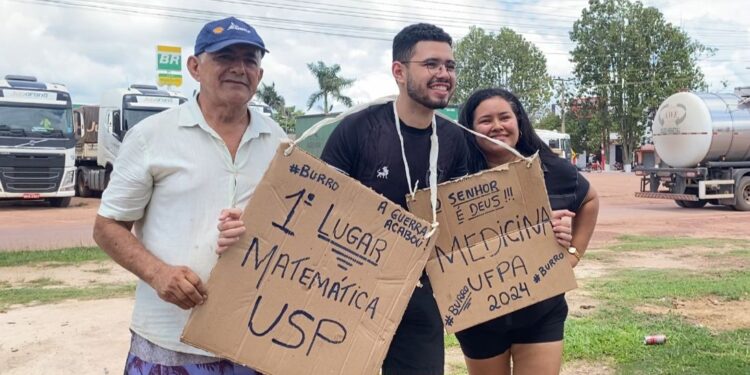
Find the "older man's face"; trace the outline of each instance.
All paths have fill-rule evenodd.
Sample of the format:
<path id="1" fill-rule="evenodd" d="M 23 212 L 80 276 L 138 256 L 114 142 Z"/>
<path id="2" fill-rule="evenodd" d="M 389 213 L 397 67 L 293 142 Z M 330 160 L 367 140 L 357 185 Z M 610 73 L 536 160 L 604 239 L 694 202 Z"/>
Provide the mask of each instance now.
<path id="1" fill-rule="evenodd" d="M 214 52 L 201 54 L 197 59 L 194 69 L 191 68 L 191 73 L 200 83 L 201 96 L 209 96 L 205 99 L 219 100 L 223 103 L 233 105 L 245 105 L 252 99 L 263 76 L 261 65 L 262 54 L 260 49 L 244 44 L 236 44 Z"/>

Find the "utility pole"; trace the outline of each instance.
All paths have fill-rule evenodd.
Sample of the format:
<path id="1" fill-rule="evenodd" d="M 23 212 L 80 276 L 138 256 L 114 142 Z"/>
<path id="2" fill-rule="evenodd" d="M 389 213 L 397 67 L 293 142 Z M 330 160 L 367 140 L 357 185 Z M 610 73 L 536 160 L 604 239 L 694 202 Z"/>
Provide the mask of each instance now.
<path id="1" fill-rule="evenodd" d="M 565 123 L 565 113 L 567 102 L 567 95 L 566 82 L 573 81 L 573 78 L 569 78 L 565 79 L 559 77 L 557 78 L 553 78 L 553 81 L 558 81 L 560 84 L 560 101 L 559 105 L 561 113 L 561 132 L 564 133 L 566 132 Z"/>

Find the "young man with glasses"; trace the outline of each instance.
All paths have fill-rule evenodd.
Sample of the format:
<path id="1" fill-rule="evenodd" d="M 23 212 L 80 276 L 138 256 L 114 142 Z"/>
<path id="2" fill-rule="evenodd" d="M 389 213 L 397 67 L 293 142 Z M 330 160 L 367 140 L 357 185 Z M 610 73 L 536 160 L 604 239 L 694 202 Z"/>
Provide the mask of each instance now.
<path id="1" fill-rule="evenodd" d="M 429 187 L 429 157 L 431 149 L 435 150 L 439 142 L 437 165 L 437 183 L 467 175 L 467 147 L 461 129 L 434 115 L 435 109 L 446 107 L 455 89 L 456 81 L 456 64 L 453 54 L 451 37 L 440 28 L 429 24 L 415 24 L 405 28 L 396 35 L 393 42 L 393 59 L 391 70 L 399 89 L 397 101 L 371 106 L 344 118 L 328 140 L 321 157 L 326 162 L 406 208 L 406 195 L 415 189 Z M 428 278 L 424 272 L 411 298 L 391 344 L 383 365 L 383 375 L 421 375 L 444 374 L 444 351 L 442 322 Z M 434 129 L 438 142 L 430 140 Z"/>

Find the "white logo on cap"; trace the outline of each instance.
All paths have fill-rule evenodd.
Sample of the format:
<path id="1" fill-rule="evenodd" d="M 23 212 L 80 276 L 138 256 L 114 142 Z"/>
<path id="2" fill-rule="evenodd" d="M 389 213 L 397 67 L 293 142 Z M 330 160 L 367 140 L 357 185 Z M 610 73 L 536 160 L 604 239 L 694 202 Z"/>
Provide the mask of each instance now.
<path id="1" fill-rule="evenodd" d="M 250 30 L 247 29 L 237 25 L 233 22 L 231 22 L 230 26 L 226 29 L 229 30 L 237 30 L 242 31 L 247 33 L 251 33 Z"/>

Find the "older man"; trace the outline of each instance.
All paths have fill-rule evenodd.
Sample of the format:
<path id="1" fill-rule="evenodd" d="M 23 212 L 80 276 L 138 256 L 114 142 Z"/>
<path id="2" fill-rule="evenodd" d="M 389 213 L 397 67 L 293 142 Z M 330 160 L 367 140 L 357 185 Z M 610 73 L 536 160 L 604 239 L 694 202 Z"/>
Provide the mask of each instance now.
<path id="1" fill-rule="evenodd" d="M 204 302 L 208 296 L 203 285 L 216 261 L 217 238 L 216 217 L 228 215 L 224 208 L 245 207 L 285 134 L 278 125 L 267 117 L 249 112 L 248 105 L 263 75 L 261 60 L 267 51 L 264 43 L 253 27 L 233 17 L 207 23 L 197 36 L 194 55 L 187 60 L 187 67 L 191 75 L 200 85 L 200 93 L 183 105 L 148 118 L 129 130 L 120 150 L 109 185 L 103 196 L 94 229 L 94 239 L 116 262 L 139 277 L 131 327 L 132 339 L 125 374 L 149 373 L 157 367 L 169 373 L 208 374 L 254 374 L 253 370 L 214 357 L 209 353 L 181 343 L 179 338 L 191 308 Z"/>

